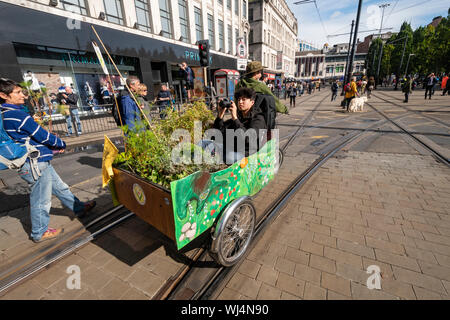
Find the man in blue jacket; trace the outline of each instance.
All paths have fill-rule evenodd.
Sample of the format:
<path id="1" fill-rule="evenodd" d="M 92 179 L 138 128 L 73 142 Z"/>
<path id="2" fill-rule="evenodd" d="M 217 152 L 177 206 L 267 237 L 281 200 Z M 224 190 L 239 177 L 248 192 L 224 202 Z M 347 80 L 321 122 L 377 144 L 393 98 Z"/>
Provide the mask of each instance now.
<path id="1" fill-rule="evenodd" d="M 123 90 L 120 94 L 120 104 L 122 120 L 124 123 L 124 125 L 127 125 L 129 130 L 131 131 L 135 130 L 136 124 L 141 124 L 141 111 L 133 98 L 127 90 Z M 133 93 L 131 94 L 135 94 L 139 91 L 140 81 L 136 76 L 129 76 L 126 81 L 127 85 Z"/>
<path id="2" fill-rule="evenodd" d="M 96 205 L 95 201 L 84 203 L 74 196 L 67 185 L 63 182 L 50 163 L 55 153 L 62 153 L 66 147 L 66 143 L 37 124 L 30 115 L 24 112 L 21 106 L 24 102 L 24 96 L 21 87 L 15 82 L 11 80 L 0 78 L 0 110 L 2 114 L 4 128 L 8 135 L 18 143 L 25 144 L 26 140 L 29 139 L 29 143 L 38 149 L 40 153 L 37 160 L 37 164 L 33 165 L 29 158 L 19 170 L 19 176 L 28 183 L 31 189 L 30 197 L 31 231 L 31 239 L 35 242 L 39 242 L 56 238 L 62 234 L 64 230 L 62 228 L 56 229 L 49 227 L 51 199 L 53 193 L 65 206 L 74 211 L 77 216 L 81 218 Z"/>

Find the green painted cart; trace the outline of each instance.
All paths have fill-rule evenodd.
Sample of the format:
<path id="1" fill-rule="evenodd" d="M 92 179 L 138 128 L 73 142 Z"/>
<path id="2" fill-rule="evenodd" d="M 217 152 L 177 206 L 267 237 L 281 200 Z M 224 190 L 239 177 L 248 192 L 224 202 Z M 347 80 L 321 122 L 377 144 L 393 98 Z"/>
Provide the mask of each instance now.
<path id="1" fill-rule="evenodd" d="M 236 263 L 248 248 L 254 233 L 256 218 L 256 212 L 251 198 L 272 180 L 278 168 L 277 163 L 281 154 L 277 148 L 277 140 L 271 139 L 258 152 L 237 162 L 225 169 L 214 173 L 199 171 L 184 178 L 171 183 L 171 190 L 145 180 L 129 172 L 114 167 L 114 183 L 117 194 L 118 201 L 145 221 L 153 226 L 175 242 L 179 250 L 208 230 L 211 230 L 209 251 L 212 257 L 223 266 L 230 266 Z"/>

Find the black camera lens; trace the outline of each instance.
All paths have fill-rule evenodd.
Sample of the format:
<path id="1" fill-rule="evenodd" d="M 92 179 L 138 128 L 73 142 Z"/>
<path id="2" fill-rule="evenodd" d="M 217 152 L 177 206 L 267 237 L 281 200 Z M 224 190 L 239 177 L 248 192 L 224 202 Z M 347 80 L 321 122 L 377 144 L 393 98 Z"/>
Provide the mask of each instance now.
<path id="1" fill-rule="evenodd" d="M 219 103 L 220 107 L 222 108 L 229 109 L 231 107 L 231 103 L 230 99 L 226 98 L 223 98 Z"/>

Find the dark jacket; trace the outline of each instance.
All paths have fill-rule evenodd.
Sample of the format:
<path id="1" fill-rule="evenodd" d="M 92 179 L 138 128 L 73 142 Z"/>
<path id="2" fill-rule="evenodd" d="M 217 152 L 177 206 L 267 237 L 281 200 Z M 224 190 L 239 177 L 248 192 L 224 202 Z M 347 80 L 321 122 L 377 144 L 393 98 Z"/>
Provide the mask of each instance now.
<path id="1" fill-rule="evenodd" d="M 119 101 L 121 115 L 124 125 L 128 125 L 129 130 L 134 130 L 136 124 L 141 124 L 141 112 L 139 108 L 136 103 L 127 90 L 122 90 L 120 93 Z"/>
<path id="2" fill-rule="evenodd" d="M 259 107 L 255 106 L 250 110 L 248 117 L 244 117 L 242 113 L 238 110 L 237 114 L 238 118 L 235 120 L 230 119 L 226 121 L 217 117 L 214 123 L 214 128 L 219 130 L 222 132 L 223 140 L 223 145 L 226 146 L 226 130 L 231 129 L 235 130 L 235 135 L 237 136 L 237 142 L 234 147 L 234 151 L 239 151 L 236 147 L 240 144 L 239 142 L 245 141 L 245 155 L 246 157 L 258 151 L 263 145 L 266 142 L 263 136 L 267 129 L 267 126 L 263 111 Z M 258 144 L 255 150 L 254 146 L 250 145 L 247 137 L 245 137 L 245 132 L 249 129 L 255 129 L 258 137 Z M 243 130 L 236 131 L 236 130 L 241 129 Z"/>
<path id="3" fill-rule="evenodd" d="M 65 97 L 66 103 L 68 106 L 69 104 L 69 108 L 72 109 L 77 109 L 78 107 L 77 103 L 78 99 L 78 96 L 73 93 L 66 96 L 68 97 L 66 99 Z"/>

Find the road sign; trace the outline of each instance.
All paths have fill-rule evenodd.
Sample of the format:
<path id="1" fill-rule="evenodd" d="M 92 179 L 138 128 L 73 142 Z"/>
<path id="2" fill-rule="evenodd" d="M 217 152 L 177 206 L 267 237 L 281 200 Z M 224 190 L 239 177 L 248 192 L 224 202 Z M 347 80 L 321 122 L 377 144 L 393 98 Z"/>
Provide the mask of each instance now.
<path id="1" fill-rule="evenodd" d="M 244 40 L 242 38 L 238 40 L 237 49 L 237 53 L 239 58 L 243 59 L 246 58 L 246 48 Z"/>
<path id="2" fill-rule="evenodd" d="M 237 70 L 246 70 L 247 63 L 247 59 L 237 59 Z"/>

